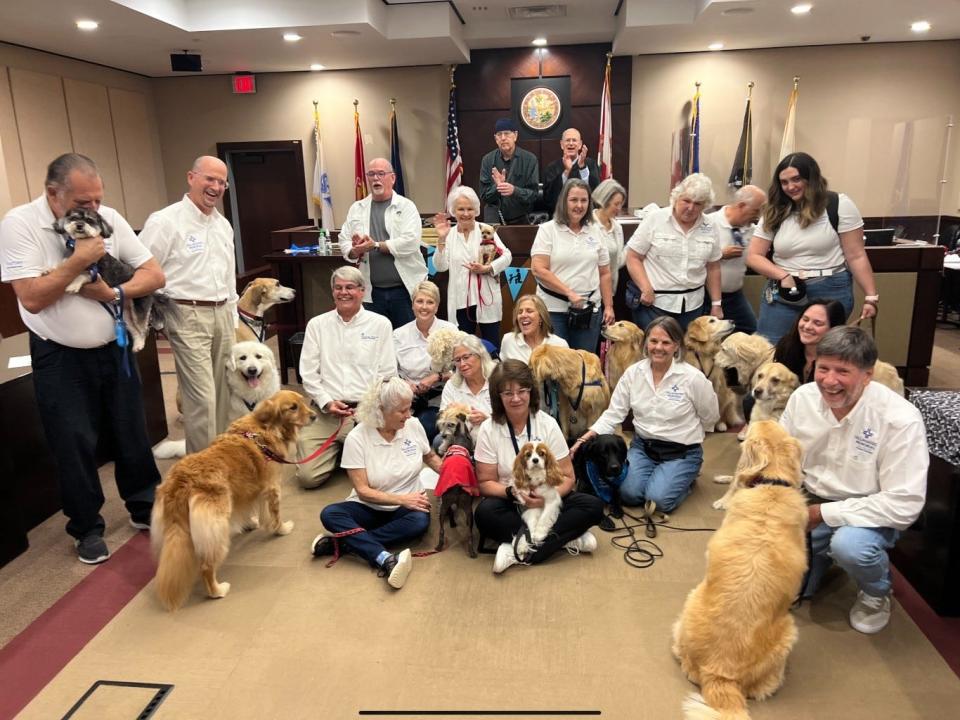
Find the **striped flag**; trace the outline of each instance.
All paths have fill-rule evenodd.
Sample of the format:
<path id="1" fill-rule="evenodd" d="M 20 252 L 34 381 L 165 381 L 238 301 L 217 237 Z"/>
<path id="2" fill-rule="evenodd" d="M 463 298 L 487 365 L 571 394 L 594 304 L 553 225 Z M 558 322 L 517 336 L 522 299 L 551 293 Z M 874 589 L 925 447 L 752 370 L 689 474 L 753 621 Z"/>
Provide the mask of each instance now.
<path id="1" fill-rule="evenodd" d="M 690 137 L 689 154 L 687 160 L 687 165 L 683 174 L 684 177 L 690 174 L 700 172 L 699 158 L 700 144 L 700 82 L 696 83 L 696 91 L 693 97 L 690 122 Z"/>
<path id="2" fill-rule="evenodd" d="M 391 98 L 390 129 L 390 161 L 395 174 L 395 181 L 394 188 L 397 193 L 402 196 L 406 196 L 404 185 L 403 173 L 401 164 L 400 149 L 395 106 L 395 101 Z"/>
<path id="3" fill-rule="evenodd" d="M 318 103 L 314 101 L 314 135 L 316 150 L 314 174 L 313 178 L 312 199 L 314 204 L 320 207 L 320 218 L 322 227 L 331 231 L 335 226 L 332 199 L 327 171 L 325 165 L 320 129 L 320 123 L 318 109 Z"/>
<path id="4" fill-rule="evenodd" d="M 798 86 L 799 78 L 794 77 L 794 85 L 789 98 L 784 132 L 779 157 L 781 159 L 795 152 L 795 132 L 796 110 L 798 99 Z"/>
<path id="5" fill-rule="evenodd" d="M 461 185 L 461 177 L 463 172 L 462 159 L 459 140 L 456 95 L 456 87 L 453 81 L 453 70 L 451 70 L 451 81 L 449 94 L 446 148 L 446 187 L 445 198 L 455 188 Z M 445 200 L 442 206 L 446 206 Z"/>
<path id="6" fill-rule="evenodd" d="M 600 179 L 604 180 L 613 177 L 612 166 L 612 123 L 611 84 L 611 62 L 610 57 L 608 53 L 605 71 L 601 102 L 600 133 L 598 145 L 598 162 Z"/>
<path id="7" fill-rule="evenodd" d="M 354 100 L 355 110 L 354 116 L 355 124 L 355 200 L 362 200 L 368 193 L 368 189 L 365 176 L 366 166 L 364 155 L 362 137 L 359 120 L 358 101 Z"/>
<path id="8" fill-rule="evenodd" d="M 731 171 L 727 183 L 737 189 L 751 183 L 752 177 L 752 92 L 753 82 L 748 85 L 748 95 L 744 115 L 742 132 Z"/>

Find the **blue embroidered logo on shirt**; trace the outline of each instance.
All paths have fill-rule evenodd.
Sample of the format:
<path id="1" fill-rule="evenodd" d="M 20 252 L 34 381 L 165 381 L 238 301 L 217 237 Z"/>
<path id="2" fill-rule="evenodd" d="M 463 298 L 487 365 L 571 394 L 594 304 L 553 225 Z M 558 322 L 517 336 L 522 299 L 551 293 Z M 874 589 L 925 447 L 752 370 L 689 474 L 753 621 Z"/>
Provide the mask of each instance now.
<path id="1" fill-rule="evenodd" d="M 404 455 L 409 457 L 415 455 L 417 452 L 417 448 L 415 444 L 409 439 L 404 439 L 401 445 L 401 450 Z"/>
<path id="2" fill-rule="evenodd" d="M 873 439 L 877 433 L 869 427 L 864 427 L 859 434 L 854 437 L 854 446 L 856 451 L 870 455 L 874 454 L 879 444 Z"/>

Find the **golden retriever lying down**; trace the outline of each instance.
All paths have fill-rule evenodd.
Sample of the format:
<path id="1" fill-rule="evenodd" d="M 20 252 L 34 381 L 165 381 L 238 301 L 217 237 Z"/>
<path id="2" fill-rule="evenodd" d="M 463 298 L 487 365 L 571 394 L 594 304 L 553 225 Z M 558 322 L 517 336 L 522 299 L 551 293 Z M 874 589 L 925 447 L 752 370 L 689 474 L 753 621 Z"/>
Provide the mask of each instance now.
<path id="1" fill-rule="evenodd" d="M 594 354 L 586 351 L 541 344 L 531 354 L 529 365 L 537 381 L 541 385 L 548 380 L 556 381 L 559 387 L 559 423 L 566 439 L 572 440 L 583 434 L 586 429 L 596 421 L 610 403 L 610 391 L 598 357 Z M 547 401 L 541 389 L 541 408 L 546 409 Z M 581 401 L 577 405 L 578 395 Z"/>
<path id="2" fill-rule="evenodd" d="M 718 399 L 720 419 L 713 428 L 720 433 L 729 427 L 741 425 L 744 421 L 742 403 L 727 386 L 722 370 L 716 362 L 716 357 L 724 339 L 734 332 L 735 325 L 733 321 L 705 315 L 691 321 L 684 336 L 684 342 L 686 349 L 684 361 L 701 371 L 710 380 Z"/>
<path id="3" fill-rule="evenodd" d="M 611 343 L 606 356 L 606 375 L 611 391 L 615 388 L 623 374 L 628 367 L 642 359 L 643 349 L 644 331 L 631 321 L 618 321 L 601 329 L 602 336 Z"/>
<path id="4" fill-rule="evenodd" d="M 752 422 L 737 467 L 735 484 L 739 489 L 733 498 L 723 522 L 708 544 L 706 577 L 689 595 L 673 630 L 673 652 L 686 676 L 701 687 L 702 697 L 692 693 L 684 703 L 684 718 L 747 718 L 746 698 L 764 699 L 776 691 L 783 682 L 786 659 L 798 636 L 789 608 L 799 592 L 807 564 L 805 537 L 808 513 L 801 490 L 800 445 L 775 421 Z"/>
<path id="5" fill-rule="evenodd" d="M 221 598 L 228 593 L 231 584 L 217 582 L 217 571 L 229 552 L 231 531 L 258 526 L 258 518 L 266 519 L 266 529 L 278 535 L 288 535 L 294 526 L 291 521 L 281 522 L 279 515 L 281 464 L 270 457 L 290 459 L 300 428 L 316 419 L 307 402 L 299 393 L 284 390 L 261 402 L 253 412 L 238 419 L 206 449 L 187 456 L 174 465 L 157 489 L 151 524 L 151 542 L 158 565 L 155 578 L 158 597 L 167 610 L 176 610 L 186 600 L 199 570 L 209 598 Z"/>

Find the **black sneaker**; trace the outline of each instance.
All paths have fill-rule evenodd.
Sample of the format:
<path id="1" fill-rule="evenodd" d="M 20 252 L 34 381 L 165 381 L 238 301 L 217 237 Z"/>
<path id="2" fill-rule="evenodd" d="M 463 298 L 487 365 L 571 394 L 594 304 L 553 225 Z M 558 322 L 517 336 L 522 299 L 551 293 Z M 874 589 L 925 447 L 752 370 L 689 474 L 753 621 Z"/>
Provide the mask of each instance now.
<path id="1" fill-rule="evenodd" d="M 107 561 L 110 556 L 110 552 L 102 536 L 95 534 L 90 534 L 83 538 L 75 541 L 77 550 L 78 558 L 82 563 L 89 564 L 98 564 Z"/>
<path id="2" fill-rule="evenodd" d="M 392 554 L 385 559 L 378 572 L 378 576 L 385 577 L 388 584 L 395 589 L 400 589 L 404 585 L 412 567 L 412 554 L 408 548 L 397 554 Z"/>
<path id="3" fill-rule="evenodd" d="M 329 556 L 333 555 L 335 546 L 333 537 L 322 533 L 315 537 L 311 544 L 311 551 L 314 557 Z"/>

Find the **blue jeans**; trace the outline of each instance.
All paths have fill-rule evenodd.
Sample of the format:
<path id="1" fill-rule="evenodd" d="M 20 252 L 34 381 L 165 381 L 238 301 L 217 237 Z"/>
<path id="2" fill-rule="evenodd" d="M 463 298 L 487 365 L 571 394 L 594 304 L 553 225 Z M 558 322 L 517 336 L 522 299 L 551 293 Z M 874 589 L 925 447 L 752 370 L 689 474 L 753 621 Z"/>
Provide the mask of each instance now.
<path id="1" fill-rule="evenodd" d="M 757 329 L 757 319 L 752 307 L 741 289 L 736 291 L 722 294 L 722 309 L 724 318 L 731 320 L 735 323 L 735 331 L 751 334 L 755 333 Z M 709 314 L 712 306 L 708 294 L 705 298 L 702 314 Z"/>
<path id="2" fill-rule="evenodd" d="M 592 353 L 597 353 L 598 349 L 602 320 L 602 310 L 600 306 L 592 315 L 589 327 L 585 329 L 569 329 L 566 312 L 550 312 L 549 316 L 556 335 L 566 340 L 570 348 L 585 350 Z"/>
<path id="3" fill-rule="evenodd" d="M 633 322 L 645 331 L 650 322 L 656 318 L 662 316 L 670 316 L 677 320 L 680 325 L 684 333 L 690 322 L 704 314 L 702 306 L 679 313 L 668 312 L 652 305 L 648 306 L 641 304 L 632 310 Z M 709 303 L 706 310 L 709 312 Z"/>
<path id="4" fill-rule="evenodd" d="M 669 512 L 675 509 L 687 497 L 700 471 L 703 460 L 702 446 L 698 446 L 688 451 L 684 457 L 657 463 L 646 454 L 641 438 L 636 434 L 628 451 L 629 466 L 626 477 L 620 489 L 622 504 L 632 506 L 642 505 L 645 500 L 653 500 L 660 511 Z"/>
<path id="5" fill-rule="evenodd" d="M 412 307 L 412 299 L 404 285 L 387 288 L 380 288 L 375 286 L 371 287 L 372 302 L 363 304 L 365 309 L 382 315 L 390 319 L 393 329 L 396 329 L 414 320 L 415 318 Z"/>
<path id="6" fill-rule="evenodd" d="M 819 278 L 810 278 L 806 279 L 807 293 L 803 301 L 796 305 L 781 303 L 779 299 L 776 285 L 765 284 L 761 299 L 758 332 L 774 344 L 782 337 L 791 331 L 802 307 L 812 299 L 832 299 L 840 301 L 848 317 L 853 309 L 852 277 L 847 270 L 827 277 Z"/>
<path id="7" fill-rule="evenodd" d="M 363 528 L 364 532 L 342 538 L 340 541 L 346 549 L 366 559 L 372 567 L 377 567 L 376 559 L 386 546 L 421 537 L 428 530 L 431 514 L 401 507 L 395 510 L 389 511 L 374 509 L 362 503 L 353 501 L 345 501 L 329 505 L 322 510 L 320 518 L 324 526 L 329 532 L 334 534 L 354 529 L 358 527 Z"/>
<path id="8" fill-rule="evenodd" d="M 824 574 L 833 560 L 854 579 L 861 591 L 875 597 L 884 597 L 890 593 L 892 584 L 889 569 L 889 557 L 886 551 L 894 546 L 899 535 L 899 531 L 889 528 L 875 528 L 844 526 L 834 528 L 822 522 L 811 531 L 811 564 L 808 579 L 802 593 L 804 598 L 812 597 L 818 588 Z"/>
<path id="9" fill-rule="evenodd" d="M 478 323 L 472 318 L 476 318 L 477 309 L 476 305 L 469 308 L 458 309 L 456 313 L 457 325 L 459 329 L 471 335 L 475 335 L 478 324 L 479 325 L 481 337 L 497 349 L 499 349 L 501 337 L 500 329 L 501 327 L 501 322 L 482 323 Z"/>

